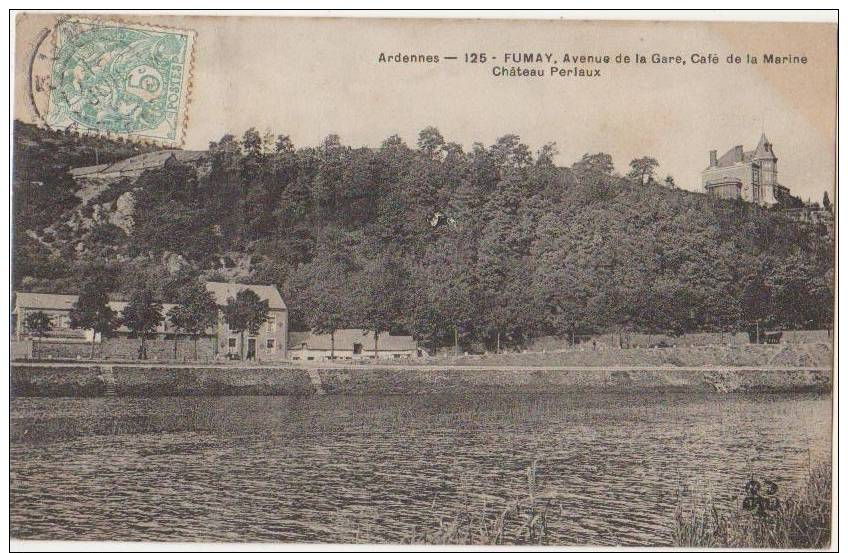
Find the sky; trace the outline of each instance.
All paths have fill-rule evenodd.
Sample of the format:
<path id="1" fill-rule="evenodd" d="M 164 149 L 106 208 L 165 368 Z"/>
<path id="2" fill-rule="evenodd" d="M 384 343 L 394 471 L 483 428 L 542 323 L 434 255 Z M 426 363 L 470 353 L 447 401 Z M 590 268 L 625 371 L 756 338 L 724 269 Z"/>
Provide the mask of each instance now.
<path id="1" fill-rule="evenodd" d="M 548 142 L 557 142 L 559 165 L 569 165 L 588 152 L 609 152 L 622 174 L 631 159 L 648 155 L 660 161 L 659 176 L 672 175 L 680 188 L 700 190 L 700 176 L 714 148 L 720 155 L 739 143 L 752 150 L 763 131 L 772 142 L 778 159 L 779 181 L 803 199 L 820 200 L 825 189 L 833 197 L 835 177 L 836 83 L 836 28 L 835 24 L 638 22 L 295 18 L 268 16 L 241 17 L 119 16 L 125 21 L 193 30 L 196 34 L 184 148 L 203 149 L 226 133 L 241 134 L 248 128 L 290 135 L 296 146 L 315 145 L 332 132 L 351 146 L 376 146 L 393 133 L 414 144 L 420 129 L 433 124 L 448 139 L 469 148 L 473 142 L 492 143 L 503 134 L 517 134 L 534 150 Z M 514 78 L 494 77 L 492 68 L 517 65 L 548 71 L 551 63 L 516 64 L 503 62 L 505 53 L 549 53 L 560 60 L 564 55 L 633 56 L 638 52 L 650 58 L 652 53 L 683 57 L 687 64 L 608 64 L 579 66 L 602 69 L 600 78 L 553 77 Z M 28 101 L 29 57 L 40 30 L 54 27 L 56 15 L 18 14 L 16 24 L 15 117 L 39 122 Z M 727 64 L 727 55 L 765 54 L 806 56 L 807 64 Z M 379 63 L 380 53 L 440 55 L 439 64 Z M 487 64 L 464 63 L 465 53 L 487 53 Z M 693 64 L 691 55 L 717 55 L 719 64 Z M 559 68 L 574 67 L 560 61 Z"/>

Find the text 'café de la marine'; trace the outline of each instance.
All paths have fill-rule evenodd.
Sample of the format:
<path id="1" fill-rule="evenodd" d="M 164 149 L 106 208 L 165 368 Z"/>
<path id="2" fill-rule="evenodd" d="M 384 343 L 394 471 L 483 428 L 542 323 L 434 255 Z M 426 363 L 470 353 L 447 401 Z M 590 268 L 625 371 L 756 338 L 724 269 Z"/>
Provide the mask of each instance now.
<path id="1" fill-rule="evenodd" d="M 772 145 L 763 133 L 755 149 L 745 151 L 742 145 L 735 146 L 718 158 L 716 150 L 710 151 L 709 165 L 702 173 L 702 184 L 707 193 L 724 198 L 743 200 L 761 205 L 773 205 L 789 193 L 789 189 L 779 184 L 776 166 L 777 160 Z"/>

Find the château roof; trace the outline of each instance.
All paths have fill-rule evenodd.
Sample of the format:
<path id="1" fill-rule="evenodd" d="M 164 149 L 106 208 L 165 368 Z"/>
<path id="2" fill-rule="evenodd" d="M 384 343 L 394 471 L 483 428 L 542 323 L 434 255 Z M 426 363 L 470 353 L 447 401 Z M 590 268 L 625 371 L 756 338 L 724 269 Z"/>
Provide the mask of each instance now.
<path id="1" fill-rule="evenodd" d="M 777 159 L 773 152 L 772 146 L 764 133 L 763 133 L 757 146 L 753 154 L 753 159 L 762 160 L 771 160 L 775 161 Z"/>
<path id="2" fill-rule="evenodd" d="M 772 145 L 768 140 L 765 134 L 763 133 L 755 149 L 751 150 L 745 151 L 742 145 L 737 145 L 730 149 L 718 159 L 715 166 L 708 166 L 705 170 L 728 167 L 732 166 L 739 163 L 747 163 L 756 160 L 769 160 L 776 161 L 777 159 L 773 152 Z"/>

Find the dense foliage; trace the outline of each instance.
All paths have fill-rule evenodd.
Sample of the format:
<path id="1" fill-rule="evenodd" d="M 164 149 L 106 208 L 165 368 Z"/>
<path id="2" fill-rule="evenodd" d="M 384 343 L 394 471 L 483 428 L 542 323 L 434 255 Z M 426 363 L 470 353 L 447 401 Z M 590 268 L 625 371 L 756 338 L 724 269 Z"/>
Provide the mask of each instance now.
<path id="1" fill-rule="evenodd" d="M 819 227 L 797 224 L 774 210 L 675 189 L 673 178 L 655 179 L 656 160 L 646 157 L 633 161 L 629 176 L 618 175 L 608 154 L 588 154 L 568 168 L 555 165 L 555 145 L 547 144 L 534 153 L 514 135 L 503 136 L 492 145 L 474 144 L 468 153 L 429 126 L 413 147 L 392 135 L 378 149 L 348 147 L 332 134 L 318 146 L 296 149 L 287 137 L 247 131 L 240 140 L 230 134 L 210 145 L 208 163 L 203 170 L 177 163 L 143 174 L 134 184 L 135 210 L 133 231 L 127 235 L 110 228 L 97 229 L 109 247 L 79 249 L 73 241 L 54 245 L 28 244 L 23 265 L 17 257 L 15 281 L 24 288 L 70 292 L 94 269 L 117 290 L 128 291 L 144 283 L 159 287 L 163 298 L 178 276 L 163 261 L 178 253 L 182 263 L 212 279 L 235 276 L 246 282 L 277 284 L 291 310 L 293 328 L 315 328 L 325 332 L 344 327 L 411 332 L 430 345 L 451 344 L 455 331 L 461 341 L 518 346 L 534 335 L 602 332 L 624 329 L 664 332 L 743 328 L 759 318 L 762 327 L 828 327 L 833 316 L 833 250 Z M 43 218 L 60 221 L 67 206 L 39 206 Z M 22 218 L 17 227 L 16 255 L 20 256 L 22 230 L 39 226 Z M 16 210 L 25 210 L 31 197 L 15 195 Z M 57 256 L 67 259 L 65 271 L 55 275 Z M 42 178 L 65 182 L 57 168 Z"/>

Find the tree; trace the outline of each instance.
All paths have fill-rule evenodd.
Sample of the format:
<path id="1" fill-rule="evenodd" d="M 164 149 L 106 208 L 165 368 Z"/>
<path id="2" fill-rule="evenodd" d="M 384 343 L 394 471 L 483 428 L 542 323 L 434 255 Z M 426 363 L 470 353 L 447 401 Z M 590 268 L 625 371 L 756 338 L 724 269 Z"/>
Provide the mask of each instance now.
<path id="1" fill-rule="evenodd" d="M 674 179 L 671 175 L 667 175 L 664 180 L 665 185 L 669 188 L 675 188 L 676 184 Z"/>
<path id="2" fill-rule="evenodd" d="M 507 168 L 522 168 L 532 164 L 532 155 L 530 150 L 525 144 L 521 143 L 519 136 L 514 134 L 507 134 L 497 139 L 496 143 L 490 148 L 490 153 L 492 158 L 497 166 L 502 169 Z"/>
<path id="3" fill-rule="evenodd" d="M 24 327 L 29 334 L 39 339 L 43 338 L 53 327 L 52 319 L 47 314 L 42 311 L 35 311 L 27 314 L 23 322 Z"/>
<path id="4" fill-rule="evenodd" d="M 183 285 L 177 292 L 177 304 L 170 312 L 168 316 L 171 323 L 176 329 L 192 336 L 194 344 L 194 359 L 197 360 L 197 342 L 200 335 L 216 324 L 218 315 L 218 307 L 213 296 L 200 281 L 196 280 Z M 175 357 L 176 355 L 176 336 L 175 338 Z"/>
<path id="5" fill-rule="evenodd" d="M 407 283 L 407 275 L 401 263 L 386 256 L 380 256 L 367 265 L 360 274 L 358 283 L 361 290 L 357 295 L 361 299 L 362 303 L 358 310 L 363 328 L 374 333 L 374 358 L 378 358 L 379 347 L 378 342 L 380 333 L 389 331 L 395 323 L 399 322 L 403 317 L 405 292 Z"/>
<path id="6" fill-rule="evenodd" d="M 427 156 L 431 158 L 435 157 L 436 153 L 439 152 L 445 143 L 444 138 L 437 128 L 432 126 L 429 126 L 420 131 L 417 143 L 419 149 Z"/>
<path id="7" fill-rule="evenodd" d="M 249 289 L 245 289 L 238 292 L 235 298 L 228 298 L 227 303 L 222 309 L 225 321 L 231 330 L 240 333 L 240 359 L 244 359 L 244 334 L 246 330 L 251 334 L 257 334 L 268 317 L 269 307 L 268 300 L 261 300 L 255 292 Z"/>
<path id="8" fill-rule="evenodd" d="M 53 327 L 52 320 L 47 314 L 42 311 L 34 311 L 28 313 L 24 319 L 23 324 L 28 334 L 35 336 L 42 339 Z"/>
<path id="9" fill-rule="evenodd" d="M 102 281 L 97 279 L 87 281 L 83 286 L 80 295 L 70 311 L 70 327 L 92 330 L 91 353 L 93 359 L 96 338 L 99 333 L 102 339 L 110 337 L 120 323 L 115 312 L 109 306 L 108 292 L 102 285 Z"/>
<path id="10" fill-rule="evenodd" d="M 329 332 L 331 340 L 331 358 L 335 358 L 335 332 L 351 323 L 351 308 L 349 299 L 353 293 L 354 274 L 356 267 L 353 257 L 353 252 L 349 247 L 350 237 L 342 232 L 333 230 L 324 233 L 315 260 L 298 268 L 298 273 L 293 280 L 301 284 L 298 291 L 300 307 L 304 321 L 312 331 L 320 334 Z"/>
<path id="11" fill-rule="evenodd" d="M 161 302 L 155 299 L 152 291 L 147 286 L 133 291 L 129 302 L 122 311 L 121 321 L 131 332 L 131 336 L 140 338 L 141 343 L 139 351 L 139 359 L 147 359 L 145 339 L 153 335 L 157 327 L 164 319 Z"/>
<path id="12" fill-rule="evenodd" d="M 338 274 L 326 274 L 320 280 L 312 291 L 314 299 L 313 309 L 307 315 L 306 319 L 311 329 L 317 333 L 329 333 L 331 338 L 331 359 L 335 359 L 335 341 L 334 336 L 336 331 L 346 326 L 349 319 L 346 313 L 346 296 L 343 291 L 344 283 Z"/>
<path id="13" fill-rule="evenodd" d="M 604 153 L 591 154 L 585 153 L 581 159 L 572 166 L 572 170 L 579 180 L 591 175 L 613 176 L 614 171 L 614 166 L 611 155 Z"/>
<path id="14" fill-rule="evenodd" d="M 543 145 L 538 151 L 536 157 L 536 166 L 554 167 L 553 159 L 559 153 L 555 142 L 550 142 Z"/>
<path id="15" fill-rule="evenodd" d="M 823 196 L 822 205 L 824 209 L 828 211 L 832 211 L 832 204 L 827 191 L 825 191 Z"/>
<path id="16" fill-rule="evenodd" d="M 247 156 L 259 156 L 262 152 L 262 137 L 254 127 L 249 128 L 251 129 L 246 130 L 242 138 L 242 149 Z"/>
<path id="17" fill-rule="evenodd" d="M 654 183 L 654 174 L 656 169 L 659 165 L 658 161 L 654 158 L 645 156 L 641 158 L 635 159 L 630 162 L 630 167 L 631 169 L 627 176 L 630 178 L 637 180 L 642 184 Z"/>

